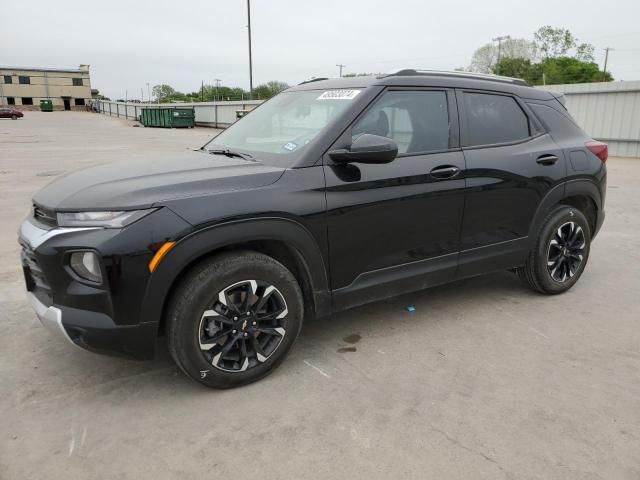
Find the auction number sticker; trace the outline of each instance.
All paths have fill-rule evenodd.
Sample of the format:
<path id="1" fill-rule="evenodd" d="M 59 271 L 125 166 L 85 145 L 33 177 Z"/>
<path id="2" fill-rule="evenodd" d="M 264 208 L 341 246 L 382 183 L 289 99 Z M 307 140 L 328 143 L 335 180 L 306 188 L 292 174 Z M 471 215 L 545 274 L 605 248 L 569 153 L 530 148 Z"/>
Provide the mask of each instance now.
<path id="1" fill-rule="evenodd" d="M 360 92 L 360 90 L 352 90 L 339 89 L 335 90 L 331 90 L 323 92 L 316 100 L 350 100 L 356 97 Z"/>

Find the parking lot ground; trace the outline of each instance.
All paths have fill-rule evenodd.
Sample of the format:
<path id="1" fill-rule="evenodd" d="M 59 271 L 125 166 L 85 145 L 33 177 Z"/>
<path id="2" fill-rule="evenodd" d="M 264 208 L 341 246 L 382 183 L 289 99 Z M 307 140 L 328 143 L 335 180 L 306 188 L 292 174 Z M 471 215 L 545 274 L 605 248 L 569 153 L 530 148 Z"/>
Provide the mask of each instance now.
<path id="1" fill-rule="evenodd" d="M 42 328 L 25 300 L 16 231 L 35 191 L 56 176 L 73 169 L 110 160 L 121 162 L 142 154 L 198 147 L 216 131 L 208 129 L 178 130 L 134 128 L 130 122 L 83 112 L 27 112 L 23 121 L 0 120 L 0 372 L 0 479 L 7 480 L 39 479 L 248 478 L 270 479 L 335 478 L 503 479 L 640 479 L 640 159 L 610 158 L 607 219 L 593 246 L 586 273 L 572 290 L 560 296 L 542 296 L 525 289 L 509 271 L 480 277 L 368 305 L 307 324 L 291 354 L 274 374 L 259 383 L 229 391 L 210 391 L 180 375 L 164 349 L 154 362 L 138 362 L 87 353 L 55 339 Z"/>

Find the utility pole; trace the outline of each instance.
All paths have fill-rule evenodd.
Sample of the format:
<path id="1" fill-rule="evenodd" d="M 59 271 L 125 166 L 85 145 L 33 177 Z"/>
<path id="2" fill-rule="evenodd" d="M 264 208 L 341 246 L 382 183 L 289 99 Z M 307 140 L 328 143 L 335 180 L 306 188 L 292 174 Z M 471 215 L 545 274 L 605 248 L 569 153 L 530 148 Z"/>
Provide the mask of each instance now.
<path id="1" fill-rule="evenodd" d="M 247 26 L 248 30 L 248 36 L 249 58 L 249 70 L 250 92 L 250 99 L 252 99 L 253 91 L 253 87 L 252 64 L 252 56 L 251 33 L 251 23 L 250 4 L 250 0 L 247 0 L 247 16 L 248 22 Z"/>
<path id="2" fill-rule="evenodd" d="M 507 40 L 511 38 L 508 34 L 504 36 L 499 36 L 492 39 L 494 42 L 498 41 L 498 53 L 497 60 L 496 64 L 499 64 L 501 59 L 501 47 L 502 41 Z"/>
<path id="3" fill-rule="evenodd" d="M 201 102 L 205 101 L 204 100 L 204 82 L 202 79 L 201 84 Z"/>
<path id="4" fill-rule="evenodd" d="M 215 82 L 215 98 L 217 101 L 218 97 L 218 89 L 220 85 L 221 79 L 216 79 L 218 78 L 212 80 Z"/>
<path id="5" fill-rule="evenodd" d="M 342 72 L 344 67 L 346 67 L 346 65 L 342 64 L 336 64 L 336 65 L 339 69 L 339 76 L 342 77 Z"/>
<path id="6" fill-rule="evenodd" d="M 614 49 L 610 47 L 607 47 L 603 50 L 605 50 L 605 59 L 604 64 L 602 81 L 605 82 L 606 80 L 606 75 L 608 59 L 609 51 L 614 50 Z"/>
<path id="7" fill-rule="evenodd" d="M 148 96 L 148 103 L 151 103 L 150 85 L 147 81 L 146 86 L 147 84 Z"/>

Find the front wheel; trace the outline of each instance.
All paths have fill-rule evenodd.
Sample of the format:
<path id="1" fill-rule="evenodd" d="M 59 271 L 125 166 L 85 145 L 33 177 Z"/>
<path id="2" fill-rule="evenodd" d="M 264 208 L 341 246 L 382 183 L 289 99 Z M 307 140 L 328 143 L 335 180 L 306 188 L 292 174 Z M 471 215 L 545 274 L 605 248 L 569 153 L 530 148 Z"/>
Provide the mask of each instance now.
<path id="1" fill-rule="evenodd" d="M 265 376 L 281 363 L 294 343 L 301 329 L 304 311 L 301 291 L 293 274 L 275 259 L 259 253 L 246 251 L 221 254 L 199 264 L 184 278 L 172 297 L 168 311 L 168 337 L 169 349 L 176 364 L 191 378 L 207 386 L 215 388 L 229 388 L 253 382 Z"/>
<path id="2" fill-rule="evenodd" d="M 12 115 L 11 119 L 13 120 L 17 120 L 18 116 L 17 118 L 17 115 Z"/>
<path id="3" fill-rule="evenodd" d="M 580 210 L 569 206 L 559 206 L 547 216 L 540 231 L 535 245 L 524 266 L 517 269 L 518 276 L 531 288 L 539 292 L 547 294 L 557 294 L 567 291 L 578 281 L 586 266 L 590 252 L 591 234 L 588 221 Z"/>

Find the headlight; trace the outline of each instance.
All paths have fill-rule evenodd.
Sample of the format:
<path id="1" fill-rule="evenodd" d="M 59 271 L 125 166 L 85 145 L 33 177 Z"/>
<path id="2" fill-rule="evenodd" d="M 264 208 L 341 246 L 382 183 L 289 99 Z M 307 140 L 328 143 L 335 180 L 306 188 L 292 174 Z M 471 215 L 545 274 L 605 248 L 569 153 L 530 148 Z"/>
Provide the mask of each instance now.
<path id="1" fill-rule="evenodd" d="M 72 269 L 77 275 L 86 280 L 98 283 L 102 283 L 102 275 L 98 256 L 93 251 L 84 251 L 80 252 L 74 252 L 71 254 L 69 262 Z"/>
<path id="2" fill-rule="evenodd" d="M 105 211 L 83 212 L 66 212 L 57 214 L 58 225 L 64 227 L 89 227 L 93 226 L 111 228 L 121 228 L 128 225 L 153 212 L 156 209 L 145 209 L 147 210 L 125 211 Z"/>

